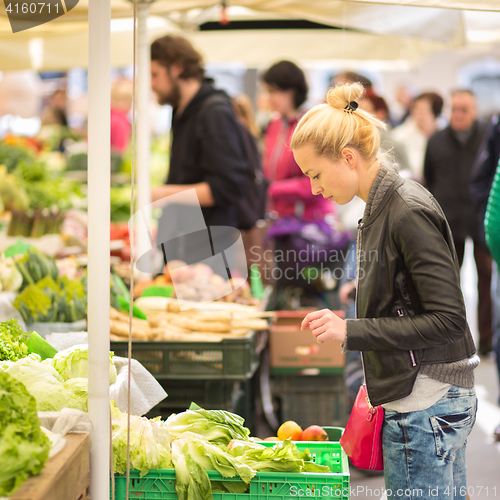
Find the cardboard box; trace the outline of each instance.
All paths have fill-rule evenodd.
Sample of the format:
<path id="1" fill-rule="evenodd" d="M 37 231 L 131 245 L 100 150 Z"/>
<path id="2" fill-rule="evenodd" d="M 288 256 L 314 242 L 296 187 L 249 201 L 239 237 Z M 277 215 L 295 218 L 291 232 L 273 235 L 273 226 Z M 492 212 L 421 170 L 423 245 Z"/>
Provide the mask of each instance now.
<path id="1" fill-rule="evenodd" d="M 330 341 L 322 344 L 318 343 L 310 331 L 301 331 L 300 326 L 303 319 L 311 310 L 301 310 L 297 311 L 276 311 L 277 318 L 275 324 L 270 327 L 270 363 L 272 368 L 294 368 L 298 370 L 319 368 L 324 369 L 342 368 L 345 364 L 345 356 L 341 351 L 340 342 Z M 343 311 L 333 311 L 340 316 L 344 316 Z"/>

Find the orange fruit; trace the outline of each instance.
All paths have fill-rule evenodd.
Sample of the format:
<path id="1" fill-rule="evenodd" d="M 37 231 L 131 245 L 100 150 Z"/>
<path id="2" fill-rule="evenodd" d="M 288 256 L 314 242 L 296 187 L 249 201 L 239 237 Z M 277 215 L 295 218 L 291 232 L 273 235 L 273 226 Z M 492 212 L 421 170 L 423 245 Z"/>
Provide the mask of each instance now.
<path id="1" fill-rule="evenodd" d="M 297 441 L 301 440 L 302 433 L 302 429 L 296 422 L 292 421 L 287 421 L 280 426 L 278 430 L 277 435 L 280 441 L 284 441 L 284 440 L 289 438 L 293 441 Z"/>
<path id="2" fill-rule="evenodd" d="M 302 433 L 301 440 L 304 441 L 328 441 L 328 435 L 325 430 L 321 426 L 313 425 L 306 428 Z"/>

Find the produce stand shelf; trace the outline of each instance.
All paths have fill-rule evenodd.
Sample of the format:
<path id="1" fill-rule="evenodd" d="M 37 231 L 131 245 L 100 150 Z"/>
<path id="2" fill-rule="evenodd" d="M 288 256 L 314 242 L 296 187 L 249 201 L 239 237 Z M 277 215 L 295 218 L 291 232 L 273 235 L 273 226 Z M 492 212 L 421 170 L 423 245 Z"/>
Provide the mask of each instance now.
<path id="1" fill-rule="evenodd" d="M 166 341 L 133 341 L 132 346 L 133 358 L 137 360 L 158 380 L 165 379 L 218 380 L 216 379 L 246 380 L 254 374 L 260 362 L 259 339 L 261 332 L 251 331 L 246 336 L 231 338 L 226 338 L 219 342 L 188 342 Z M 124 341 L 111 341 L 111 349 L 115 355 L 127 357 L 128 343 Z"/>
<path id="2" fill-rule="evenodd" d="M 90 442 L 88 434 L 70 433 L 65 436 L 66 443 L 63 449 L 53 457 L 48 460 L 40 474 L 27 479 L 10 498 L 10 500 L 77 500 L 82 497 L 90 483 Z"/>
<path id="3" fill-rule="evenodd" d="M 282 500 L 297 497 L 319 497 L 336 498 L 340 500 L 347 500 L 349 496 L 350 477 L 347 457 L 338 442 L 295 442 L 301 452 L 308 448 L 315 458 L 316 462 L 330 467 L 331 473 L 294 473 L 260 472 L 250 481 L 248 493 L 213 493 L 214 500 Z M 143 478 L 139 478 L 139 471 L 130 471 L 130 484 L 129 499 L 126 499 L 126 475 L 115 475 L 115 494 L 116 500 L 130 500 L 134 499 L 155 500 L 177 500 L 177 494 L 175 488 L 175 470 L 171 469 L 151 470 Z M 223 478 L 217 471 L 207 471 L 211 481 L 218 481 L 241 482 L 240 478 Z M 273 442 L 261 442 L 266 446 L 274 446 Z"/>

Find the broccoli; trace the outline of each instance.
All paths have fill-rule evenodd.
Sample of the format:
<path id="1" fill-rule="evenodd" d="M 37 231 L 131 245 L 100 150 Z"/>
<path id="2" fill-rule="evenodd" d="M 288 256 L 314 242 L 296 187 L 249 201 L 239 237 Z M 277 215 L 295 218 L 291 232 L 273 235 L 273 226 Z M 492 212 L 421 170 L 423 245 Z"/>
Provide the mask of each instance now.
<path id="1" fill-rule="evenodd" d="M 23 318 L 26 323 L 41 322 L 50 322 L 55 321 L 57 310 L 53 303 L 53 298 L 51 298 L 51 294 L 44 293 L 37 285 L 29 285 L 17 296 L 13 304 L 20 312 Z"/>
<path id="2" fill-rule="evenodd" d="M 70 280 L 67 276 L 59 277 L 56 282 L 51 276 L 46 276 L 33 285 L 30 285 L 24 289 L 14 302 L 14 306 L 20 311 L 26 323 L 39 322 L 72 322 L 86 318 L 86 293 L 83 284 L 78 280 Z"/>

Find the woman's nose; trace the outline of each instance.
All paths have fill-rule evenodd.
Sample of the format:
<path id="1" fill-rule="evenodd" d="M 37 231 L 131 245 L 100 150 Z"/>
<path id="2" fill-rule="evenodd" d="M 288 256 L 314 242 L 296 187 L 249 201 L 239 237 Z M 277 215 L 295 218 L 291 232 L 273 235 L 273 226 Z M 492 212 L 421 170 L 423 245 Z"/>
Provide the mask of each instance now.
<path id="1" fill-rule="evenodd" d="M 311 180 L 311 184 L 312 194 L 317 195 L 321 193 L 323 191 L 321 187 L 318 183 Z"/>

